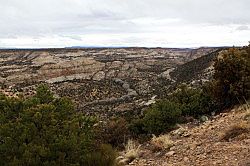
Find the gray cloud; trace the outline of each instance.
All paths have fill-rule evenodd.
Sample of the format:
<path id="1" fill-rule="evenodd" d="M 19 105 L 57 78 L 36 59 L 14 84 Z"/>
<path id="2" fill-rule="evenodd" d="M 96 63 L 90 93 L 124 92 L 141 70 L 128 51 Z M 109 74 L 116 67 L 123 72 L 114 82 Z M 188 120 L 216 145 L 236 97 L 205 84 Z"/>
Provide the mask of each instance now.
<path id="1" fill-rule="evenodd" d="M 242 26 L 239 26 L 235 29 L 239 31 L 250 30 L 250 28 L 249 27 L 245 25 L 240 25 Z"/>
<path id="2" fill-rule="evenodd" d="M 128 36 L 121 41 L 127 40 L 123 43 L 133 43 L 143 38 L 134 37 L 134 34 L 145 34 L 149 35 L 153 33 L 159 34 L 169 32 L 163 29 L 169 29 L 172 34 L 172 29 L 179 29 L 176 34 L 181 33 L 185 34 L 190 32 L 185 32 L 179 27 L 200 27 L 200 25 L 209 26 L 222 26 L 227 29 L 231 27 L 238 30 L 245 30 L 250 23 L 250 12 L 249 8 L 250 4 L 250 0 L 211 0 L 207 1 L 197 0 L 104 0 L 28 0 L 0 0 L 0 40 L 8 38 L 12 39 L 26 37 L 35 38 L 41 38 L 51 36 L 57 36 L 74 39 L 80 41 L 84 35 L 100 35 L 104 37 L 114 34 L 127 34 Z M 238 28 L 232 27 L 232 25 L 237 25 Z M 159 42 L 166 43 L 164 40 Z M 152 34 L 150 38 L 154 38 Z"/>

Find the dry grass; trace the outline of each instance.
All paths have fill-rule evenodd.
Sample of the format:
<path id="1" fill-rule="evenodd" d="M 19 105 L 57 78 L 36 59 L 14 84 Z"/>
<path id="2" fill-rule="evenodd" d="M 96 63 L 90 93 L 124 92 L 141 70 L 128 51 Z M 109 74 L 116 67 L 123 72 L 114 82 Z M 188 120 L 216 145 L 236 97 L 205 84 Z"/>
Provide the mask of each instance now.
<path id="1" fill-rule="evenodd" d="M 125 150 L 123 155 L 118 157 L 117 159 L 119 164 L 121 165 L 125 165 L 130 163 L 131 162 L 135 159 L 139 157 L 140 153 L 140 148 L 141 146 L 136 143 L 136 142 L 131 139 L 130 138 L 125 146 Z"/>
<path id="2" fill-rule="evenodd" d="M 171 148 L 174 144 L 175 143 L 171 140 L 169 135 L 161 135 L 158 137 L 156 137 L 155 134 L 151 140 L 151 144 L 155 147 L 155 150 L 165 150 Z"/>
<path id="3" fill-rule="evenodd" d="M 241 120 L 237 122 L 231 122 L 235 124 L 233 125 L 226 131 L 221 135 L 221 140 L 226 141 L 230 141 L 237 138 L 241 140 L 245 138 L 246 136 L 250 131 L 250 106 L 248 101 L 245 101 L 245 104 L 243 104 L 238 108 L 236 109 L 240 112 L 244 111 L 243 112 L 243 115 Z"/>
<path id="4" fill-rule="evenodd" d="M 250 121 L 250 109 L 248 109 L 244 116 L 244 120 Z"/>
<path id="5" fill-rule="evenodd" d="M 250 120 L 250 107 L 249 102 L 246 101 L 246 104 L 244 105 L 244 109 L 246 112 L 244 118 L 244 120 Z"/>
<path id="6" fill-rule="evenodd" d="M 140 145 L 137 145 L 133 140 L 129 139 L 125 147 L 125 156 L 124 154 L 125 158 L 126 158 L 130 161 L 131 161 L 139 157 L 140 147 Z"/>
<path id="7" fill-rule="evenodd" d="M 246 122 L 241 122 L 238 124 L 233 126 L 222 135 L 221 140 L 226 141 L 230 141 L 235 138 L 238 137 L 242 136 L 242 135 L 246 134 L 250 131 L 250 127 L 248 123 Z M 244 139 L 243 137 L 242 139 Z"/>

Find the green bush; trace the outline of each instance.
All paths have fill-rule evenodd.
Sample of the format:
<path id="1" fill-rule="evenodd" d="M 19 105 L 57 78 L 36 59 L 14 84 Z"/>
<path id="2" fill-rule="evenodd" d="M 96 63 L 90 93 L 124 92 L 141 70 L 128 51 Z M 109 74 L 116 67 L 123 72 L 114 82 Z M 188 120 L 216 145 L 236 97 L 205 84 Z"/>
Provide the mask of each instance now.
<path id="1" fill-rule="evenodd" d="M 113 165 L 115 152 L 108 146 L 99 146 L 93 139 L 95 134 L 93 128 L 93 127 L 97 120 L 93 117 L 85 116 L 83 114 L 75 112 L 72 102 L 68 99 L 64 98 L 60 98 L 54 99 L 52 94 L 46 86 L 42 86 L 37 88 L 37 95 L 31 98 L 26 99 L 20 98 L 10 98 L 0 94 L 0 165 L 87 165 Z"/>
<path id="2" fill-rule="evenodd" d="M 167 130 L 169 130 L 173 128 L 181 115 L 181 110 L 179 104 L 169 101 L 160 101 L 151 108 L 152 109 L 147 110 L 147 111 L 143 119 L 144 130 L 151 134 L 159 134 Z"/>
<path id="3" fill-rule="evenodd" d="M 228 50 L 221 52 L 217 59 L 215 60 L 214 67 L 215 71 L 214 75 L 213 88 L 214 95 L 219 102 L 220 102 L 222 106 L 230 106 L 236 104 L 238 104 L 243 101 L 249 99 L 250 95 L 250 44 L 249 46 L 239 49 L 241 48 L 232 48 Z"/>
<path id="4" fill-rule="evenodd" d="M 178 89 L 168 96 L 166 100 L 159 101 L 145 112 L 144 116 L 141 118 L 133 120 L 130 125 L 129 128 L 134 135 L 139 135 L 147 133 L 148 134 L 160 134 L 165 131 L 171 130 L 175 125 L 175 124 L 179 122 L 183 122 L 186 116 L 198 117 L 204 114 L 210 113 L 216 110 L 216 105 L 213 99 L 206 90 L 206 87 L 197 89 L 191 88 L 186 85 L 181 85 Z"/>
<path id="5" fill-rule="evenodd" d="M 117 118 L 119 119 L 108 120 L 107 124 L 100 126 L 100 127 L 97 132 L 98 134 L 97 136 L 99 140 L 103 143 L 111 144 L 113 147 L 120 148 L 124 147 L 124 143 L 127 142 L 128 139 L 130 135 L 130 132 L 128 128 L 128 125 L 125 119 L 121 118 Z"/>
<path id="6" fill-rule="evenodd" d="M 103 144 L 95 151 L 93 151 L 84 156 L 84 161 L 85 161 L 83 165 L 92 166 L 112 166 L 116 165 L 116 159 L 117 155 L 115 151 L 113 150 L 111 145 Z"/>
<path id="7" fill-rule="evenodd" d="M 38 86 L 36 90 L 36 95 L 35 97 L 39 100 L 41 104 L 49 103 L 49 102 L 53 101 L 54 97 L 53 98 L 53 94 L 46 85 L 42 84 Z"/>
<path id="8" fill-rule="evenodd" d="M 131 124 L 130 128 L 134 133 L 139 134 L 147 133 L 148 134 L 157 134 L 157 135 L 165 131 L 172 129 L 175 125 L 181 115 L 181 113 L 180 106 L 176 103 L 168 101 L 160 101 L 147 110 L 143 118 L 141 119 L 136 120 Z"/>
<path id="9" fill-rule="evenodd" d="M 138 137 L 140 134 L 140 138 L 143 134 L 146 134 L 146 130 L 145 132 L 144 127 L 143 121 L 144 122 L 142 118 L 135 118 L 137 119 L 133 119 L 130 123 L 129 126 L 128 126 L 131 133 L 132 133 L 133 137 Z"/>
<path id="10" fill-rule="evenodd" d="M 214 66 L 215 70 L 214 76 L 214 80 L 206 85 L 200 88 L 191 88 L 186 85 L 182 85 L 164 100 L 157 102 L 153 107 L 148 109 L 145 113 L 143 117 L 133 120 L 129 127 L 132 132 L 137 135 L 140 134 L 159 134 L 165 131 L 169 130 L 183 117 L 190 116 L 194 117 L 198 117 L 204 114 L 208 114 L 215 111 L 222 109 L 221 104 L 224 106 L 229 106 L 236 103 L 241 102 L 250 98 L 250 45 L 241 49 L 236 48 L 230 49 L 226 51 L 221 52 L 218 58 L 215 62 Z"/>
<path id="11" fill-rule="evenodd" d="M 175 102 L 179 104 L 181 109 L 182 115 L 185 116 L 190 116 L 197 117 L 203 114 L 207 114 L 216 109 L 216 105 L 215 102 L 209 93 L 207 92 L 205 86 L 202 90 L 202 88 L 196 88 L 187 87 L 189 86 L 183 84 L 167 98 L 173 102 Z"/>

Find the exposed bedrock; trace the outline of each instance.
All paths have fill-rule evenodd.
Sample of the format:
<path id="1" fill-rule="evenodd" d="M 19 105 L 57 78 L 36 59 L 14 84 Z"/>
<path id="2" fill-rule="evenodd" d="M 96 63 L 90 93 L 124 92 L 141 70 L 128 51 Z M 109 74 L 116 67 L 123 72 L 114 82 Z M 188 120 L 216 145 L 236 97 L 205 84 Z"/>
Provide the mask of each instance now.
<path id="1" fill-rule="evenodd" d="M 127 94 L 124 95 L 120 97 L 116 98 L 110 98 L 101 100 L 97 100 L 92 102 L 86 103 L 85 106 L 97 105 L 98 104 L 102 105 L 113 104 L 121 102 L 125 102 L 126 100 L 126 102 L 130 101 L 135 97 L 138 95 L 136 91 L 130 88 L 130 85 L 126 82 L 120 79 L 114 79 L 114 83 L 115 82 L 119 84 L 124 88 L 127 93 Z"/>
<path id="2" fill-rule="evenodd" d="M 102 112 L 106 115 L 105 111 L 112 112 L 134 111 L 140 106 L 146 104 L 153 103 L 156 97 L 159 98 L 163 97 L 171 86 L 180 80 L 181 74 L 178 74 L 178 71 L 186 70 L 185 66 L 181 67 L 184 63 L 203 56 L 218 49 L 216 48 L 182 49 L 160 48 L 120 48 L 108 49 L 105 48 L 101 49 L 58 49 L 36 50 L 0 50 L 0 85 L 1 91 L 10 95 L 14 95 L 19 92 L 32 96 L 36 85 L 42 83 L 48 84 L 55 94 L 61 96 L 69 96 L 76 104 L 77 110 L 82 111 L 93 112 L 97 111 Z"/>

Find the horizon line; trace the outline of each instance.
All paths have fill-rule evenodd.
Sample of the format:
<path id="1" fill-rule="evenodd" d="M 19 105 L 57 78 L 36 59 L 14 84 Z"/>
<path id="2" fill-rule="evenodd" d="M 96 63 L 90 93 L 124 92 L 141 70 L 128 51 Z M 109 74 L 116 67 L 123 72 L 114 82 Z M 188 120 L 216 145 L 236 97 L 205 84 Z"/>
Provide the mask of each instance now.
<path id="1" fill-rule="evenodd" d="M 222 46 L 204 46 L 186 47 L 171 47 L 153 46 L 76 46 L 58 47 L 0 47 L 0 50 L 36 50 L 53 49 L 96 49 L 107 48 L 105 49 L 112 48 L 140 48 L 157 49 L 157 48 L 164 49 L 189 49 L 206 48 L 217 48 L 234 47 L 244 47 L 242 46 L 234 46 L 236 45 L 228 46 L 230 45 L 225 46 L 221 45 Z"/>

